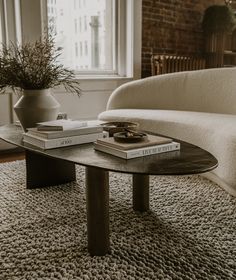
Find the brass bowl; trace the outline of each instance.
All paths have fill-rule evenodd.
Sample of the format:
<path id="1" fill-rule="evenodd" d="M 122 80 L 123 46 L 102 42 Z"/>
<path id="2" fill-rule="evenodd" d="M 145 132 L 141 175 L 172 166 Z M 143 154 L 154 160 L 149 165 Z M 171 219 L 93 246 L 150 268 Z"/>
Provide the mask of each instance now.
<path id="1" fill-rule="evenodd" d="M 115 141 L 123 143 L 135 143 L 144 141 L 148 139 L 148 137 L 146 133 L 131 131 L 127 131 L 123 132 L 115 133 L 113 136 Z"/>
<path id="2" fill-rule="evenodd" d="M 109 132 L 109 136 L 112 137 L 114 133 L 123 132 L 127 129 L 135 131 L 138 127 L 139 125 L 138 123 L 130 122 L 107 122 L 100 125 L 103 127 L 103 130 Z"/>

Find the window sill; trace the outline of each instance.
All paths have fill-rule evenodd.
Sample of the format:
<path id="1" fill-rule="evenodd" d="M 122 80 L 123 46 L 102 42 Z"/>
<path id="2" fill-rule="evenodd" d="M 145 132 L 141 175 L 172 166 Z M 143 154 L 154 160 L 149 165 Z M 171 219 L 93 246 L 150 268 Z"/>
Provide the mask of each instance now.
<path id="1" fill-rule="evenodd" d="M 87 75 L 85 76 L 80 75 L 76 76 L 76 80 L 79 82 L 79 86 L 83 94 L 84 93 L 105 92 L 110 93 L 122 84 L 133 80 L 133 78 L 131 77 L 112 76 L 98 75 L 90 75 L 92 76 Z M 53 89 L 53 92 L 56 93 L 64 94 L 66 92 L 64 88 L 61 86 L 58 87 Z"/>
<path id="2" fill-rule="evenodd" d="M 76 78 L 77 80 L 82 81 L 88 81 L 86 80 L 93 81 L 129 81 L 133 80 L 133 77 L 126 77 L 115 75 L 77 75 Z"/>

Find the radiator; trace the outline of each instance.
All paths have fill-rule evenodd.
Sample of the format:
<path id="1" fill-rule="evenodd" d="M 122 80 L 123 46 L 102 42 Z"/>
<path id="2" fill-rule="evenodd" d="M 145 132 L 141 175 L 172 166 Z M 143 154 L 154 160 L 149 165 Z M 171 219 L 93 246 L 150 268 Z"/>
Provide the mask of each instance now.
<path id="1" fill-rule="evenodd" d="M 151 59 L 152 69 L 152 75 L 156 75 L 175 72 L 186 71 L 194 70 L 205 69 L 205 58 L 187 56 L 173 55 L 159 54 L 155 54 L 157 55 L 152 55 Z"/>

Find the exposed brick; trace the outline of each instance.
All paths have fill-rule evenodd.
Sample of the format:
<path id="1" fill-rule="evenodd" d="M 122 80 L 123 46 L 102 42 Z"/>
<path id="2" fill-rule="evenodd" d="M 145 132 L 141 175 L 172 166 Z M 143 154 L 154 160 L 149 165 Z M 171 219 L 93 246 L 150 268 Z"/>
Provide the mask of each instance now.
<path id="1" fill-rule="evenodd" d="M 203 53 L 204 43 L 201 27 L 201 20 L 205 9 L 209 6 L 215 4 L 224 4 L 224 0 L 143 0 L 142 3 L 142 77 L 151 76 L 151 66 L 150 61 L 151 53 L 162 52 L 167 53 L 198 54 Z"/>

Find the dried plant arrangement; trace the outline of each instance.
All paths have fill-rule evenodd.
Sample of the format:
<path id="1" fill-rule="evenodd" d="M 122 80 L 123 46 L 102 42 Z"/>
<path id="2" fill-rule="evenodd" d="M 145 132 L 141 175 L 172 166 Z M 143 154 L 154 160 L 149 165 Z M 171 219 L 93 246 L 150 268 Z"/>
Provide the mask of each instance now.
<path id="1" fill-rule="evenodd" d="M 48 89 L 62 85 L 69 92 L 73 92 L 80 96 L 81 92 L 79 86 L 79 82 L 75 79 L 75 75 L 73 71 L 65 68 L 64 66 L 58 63 L 58 58 L 61 54 L 61 49 L 55 47 L 54 40 L 51 36 L 48 36 L 32 43 L 27 43 L 20 45 L 11 43 L 10 46 L 3 45 L 0 54 L 0 93 L 4 93 L 8 87 L 15 91 Z"/>

